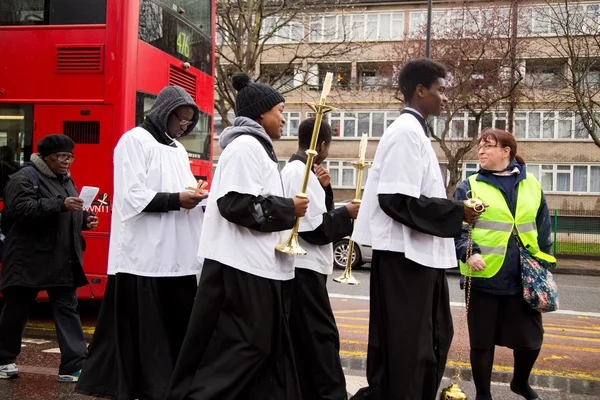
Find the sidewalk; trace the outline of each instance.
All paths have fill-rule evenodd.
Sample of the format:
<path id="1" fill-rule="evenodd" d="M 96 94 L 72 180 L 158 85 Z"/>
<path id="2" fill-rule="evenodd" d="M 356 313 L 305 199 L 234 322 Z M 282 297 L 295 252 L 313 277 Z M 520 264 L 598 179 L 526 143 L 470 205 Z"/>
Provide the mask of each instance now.
<path id="1" fill-rule="evenodd" d="M 600 260 L 581 259 L 573 258 L 563 258 L 559 256 L 557 258 L 557 268 L 551 272 L 554 274 L 566 274 L 570 275 L 593 276 L 600 276 Z"/>

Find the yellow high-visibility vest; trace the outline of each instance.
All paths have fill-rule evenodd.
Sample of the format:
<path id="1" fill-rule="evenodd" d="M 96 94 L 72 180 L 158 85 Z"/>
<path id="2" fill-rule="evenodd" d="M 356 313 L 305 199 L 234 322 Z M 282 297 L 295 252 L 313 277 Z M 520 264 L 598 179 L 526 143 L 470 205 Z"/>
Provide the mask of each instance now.
<path id="1" fill-rule="evenodd" d="M 539 182 L 530 172 L 518 185 L 518 193 L 515 216 L 513 216 L 501 191 L 489 183 L 476 180 L 478 173 L 468 177 L 470 185 L 476 196 L 489 206 L 473 227 L 472 240 L 479 246 L 483 260 L 486 264 L 486 268 L 482 271 L 472 271 L 466 263 L 460 262 L 460 270 L 463 275 L 482 278 L 490 278 L 497 274 L 504 262 L 508 244 L 511 234 L 516 234 L 523 245 L 535 256 L 550 262 L 557 262 L 554 257 L 541 251 L 538 245 L 538 236 L 536 218 L 542 197 L 542 191 Z"/>

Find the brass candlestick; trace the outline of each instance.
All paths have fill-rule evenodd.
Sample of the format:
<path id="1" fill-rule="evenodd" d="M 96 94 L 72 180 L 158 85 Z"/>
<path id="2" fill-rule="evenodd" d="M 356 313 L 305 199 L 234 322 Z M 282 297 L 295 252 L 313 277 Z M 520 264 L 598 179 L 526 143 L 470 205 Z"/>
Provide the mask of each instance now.
<path id="1" fill-rule="evenodd" d="M 323 89 L 319 103 L 307 103 L 307 106 L 311 108 L 316 114 L 316 118 L 309 149 L 306 150 L 307 157 L 306 166 L 301 191 L 295 197 L 306 199 L 308 198 L 306 191 L 314 157 L 318 154 L 316 150 L 317 141 L 319 134 L 322 118 L 324 114 L 335 110 L 336 109 L 325 104 L 326 98 L 330 91 L 333 74 L 328 71 L 323 85 Z M 307 253 L 300 245 L 298 239 L 298 234 L 300 218 L 298 217 L 292 230 L 291 236 L 286 240 L 276 245 L 276 250 L 293 255 L 306 255 Z"/>
<path id="2" fill-rule="evenodd" d="M 359 147 L 359 160 L 356 162 L 351 162 L 350 164 L 357 169 L 357 178 L 355 196 L 351 203 L 360 204 L 362 195 L 362 182 L 364 170 L 370 168 L 372 164 L 365 162 L 368 140 L 368 134 L 363 133 Z M 358 285 L 361 283 L 352 274 L 352 261 L 354 250 L 354 246 L 355 242 L 350 238 L 348 246 L 348 253 L 345 271 L 337 278 L 333 278 L 334 282 L 352 285 Z M 355 221 L 353 219 L 353 227 Z"/>

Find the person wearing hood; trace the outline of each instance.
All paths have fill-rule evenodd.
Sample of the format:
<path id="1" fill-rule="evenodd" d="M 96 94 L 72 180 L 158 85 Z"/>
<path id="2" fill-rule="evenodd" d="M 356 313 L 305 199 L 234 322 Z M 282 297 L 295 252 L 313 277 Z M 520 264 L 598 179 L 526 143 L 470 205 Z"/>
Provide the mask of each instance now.
<path id="1" fill-rule="evenodd" d="M 455 200 L 465 200 L 469 190 L 490 207 L 474 226 L 472 233 L 472 255 L 466 259 L 469 236 L 468 227 L 464 227 L 460 236 L 455 239 L 457 257 L 460 261 L 461 273 L 470 277 L 470 296 L 468 318 L 469 337 L 471 349 L 470 354 L 473 378 L 476 389 L 476 400 L 492 400 L 490 388 L 495 346 L 503 346 L 513 349 L 514 361 L 514 372 L 510 387 L 513 392 L 529 400 L 539 398 L 527 381 L 542 346 L 543 330 L 541 313 L 531 308 L 524 299 L 521 272 L 520 253 L 516 237 L 523 243 L 532 243 L 531 251 L 550 254 L 552 225 L 546 201 L 539 182 L 531 173 L 527 173 L 524 161 L 517 153 L 517 142 L 511 133 L 497 129 L 490 128 L 483 131 L 478 139 L 477 153 L 482 168 L 458 186 L 454 196 Z"/>
<path id="2" fill-rule="evenodd" d="M 20 352 L 22 336 L 31 309 L 39 292 L 46 289 L 52 307 L 61 355 L 58 380 L 62 382 L 76 382 L 87 353 L 85 340 L 77 308 L 77 288 L 88 284 L 82 267 L 84 246 L 82 230 L 95 229 L 99 221 L 94 214 L 83 210 L 83 201 L 78 198 L 78 192 L 69 173 L 69 168 L 74 160 L 73 151 L 75 144 L 69 137 L 61 134 L 50 134 L 37 143 L 39 154 L 32 154 L 30 163 L 12 175 L 5 189 L 4 206 L 2 213 L 2 231 L 6 236 L 3 248 L 0 287 L 5 303 L 0 316 L 0 378 L 16 378 L 19 372 L 15 362 Z"/>
<path id="3" fill-rule="evenodd" d="M 168 86 L 162 89 L 143 123 L 124 134 L 114 149 L 114 195 L 108 265 L 108 281 L 95 332 L 89 348 L 89 355 L 76 388 L 78 392 L 86 395 L 120 399 L 162 400 L 185 334 L 197 287 L 196 276 L 201 270 L 201 260 L 197 258 L 196 252 L 202 228 L 203 214 L 201 207 L 195 207 L 207 196 L 190 193 L 184 189 L 197 183 L 191 171 L 186 150 L 176 139 L 190 133 L 199 120 L 199 109 L 185 90 L 176 86 Z"/>
<path id="4" fill-rule="evenodd" d="M 205 218 L 205 228 L 218 234 L 201 236 L 198 254 L 205 259 L 193 311 L 180 356 L 171 379 L 167 399 L 233 400 L 238 399 L 275 399 L 300 400 L 300 396 L 288 323 L 291 281 L 294 277 L 293 256 L 275 250 L 283 231 L 292 229 L 296 218 L 306 214 L 308 199 L 285 198 L 272 141 L 281 137 L 285 120 L 283 116 L 284 96 L 265 84 L 251 82 L 247 74 L 235 74 L 231 81 L 238 92 L 236 98 L 236 118 L 233 126 L 226 128 L 220 136 L 219 145 L 223 149 L 213 180 Z"/>

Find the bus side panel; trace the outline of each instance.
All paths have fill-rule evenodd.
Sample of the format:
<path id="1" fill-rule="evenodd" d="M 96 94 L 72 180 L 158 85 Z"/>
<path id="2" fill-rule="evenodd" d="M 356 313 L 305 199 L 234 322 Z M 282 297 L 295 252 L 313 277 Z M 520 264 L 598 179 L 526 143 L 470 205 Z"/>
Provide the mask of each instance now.
<path id="1" fill-rule="evenodd" d="M 103 76 L 105 28 L 101 25 L 69 27 L 65 26 L 22 27 L 8 29 L 4 27 L 1 32 L 0 47 L 6 49 L 6 43 L 10 46 L 9 59 L 16 61 L 3 63 L 0 75 L 0 85 L 4 90 L 4 97 L 14 103 L 71 102 L 81 99 L 99 103 L 103 101 L 104 80 Z M 89 57 L 92 59 L 83 68 L 79 65 Z"/>

